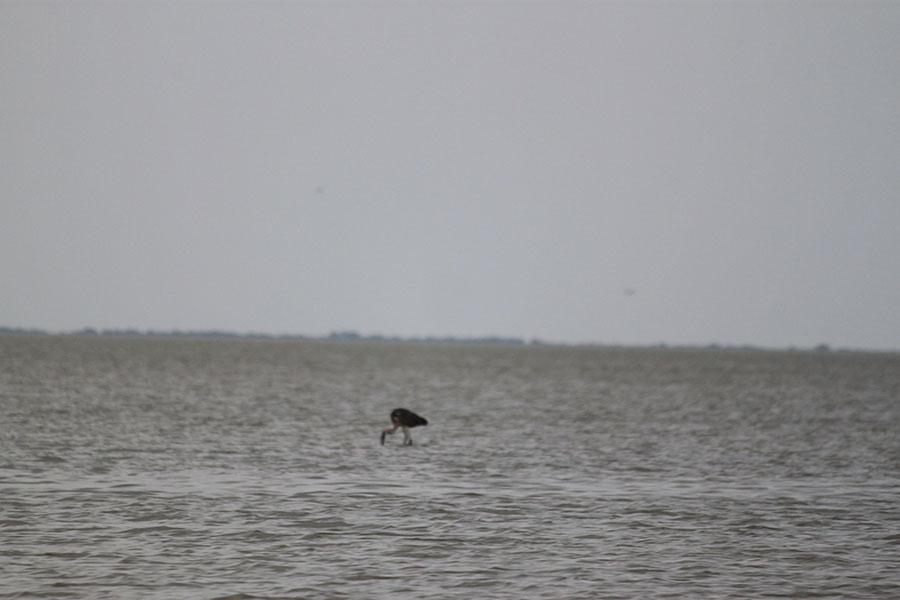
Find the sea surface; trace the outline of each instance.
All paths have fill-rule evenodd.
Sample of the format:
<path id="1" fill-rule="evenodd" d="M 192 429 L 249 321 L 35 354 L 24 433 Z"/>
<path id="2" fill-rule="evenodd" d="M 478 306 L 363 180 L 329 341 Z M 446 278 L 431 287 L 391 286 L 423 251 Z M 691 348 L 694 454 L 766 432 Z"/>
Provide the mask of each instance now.
<path id="1" fill-rule="evenodd" d="M 610 598 L 900 598 L 900 354 L 704 349 L 577 347 L 132 337 L 2 335 L 0 339 L 0 598 L 144 599 L 373 598 L 557 599 Z M 412 429 L 415 446 L 403 447 L 399 433 L 378 444 L 394 407 L 406 407 L 428 418 L 429 426 Z"/>

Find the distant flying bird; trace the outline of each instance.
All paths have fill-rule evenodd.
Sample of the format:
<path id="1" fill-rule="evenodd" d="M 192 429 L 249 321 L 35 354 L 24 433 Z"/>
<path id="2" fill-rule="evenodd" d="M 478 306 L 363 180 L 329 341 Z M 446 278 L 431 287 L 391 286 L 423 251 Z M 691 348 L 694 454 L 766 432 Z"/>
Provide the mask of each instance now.
<path id="1" fill-rule="evenodd" d="M 392 411 L 390 415 L 392 426 L 382 431 L 381 438 L 381 445 L 384 445 L 386 435 L 394 433 L 398 428 L 402 428 L 404 435 L 403 446 L 409 446 L 414 445 L 409 430 L 410 428 L 422 425 L 427 425 L 428 423 L 426 419 L 404 408 L 397 408 Z"/>

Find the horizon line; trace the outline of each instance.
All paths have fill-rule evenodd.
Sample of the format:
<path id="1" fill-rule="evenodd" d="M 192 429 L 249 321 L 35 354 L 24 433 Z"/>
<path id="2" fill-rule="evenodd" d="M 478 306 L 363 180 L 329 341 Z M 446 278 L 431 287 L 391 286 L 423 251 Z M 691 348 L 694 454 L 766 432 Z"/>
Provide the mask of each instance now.
<path id="1" fill-rule="evenodd" d="M 841 347 L 833 348 L 828 342 L 809 346 L 768 346 L 745 343 L 739 344 L 714 342 L 704 343 L 633 343 L 588 341 L 584 342 L 572 342 L 550 341 L 535 337 L 528 339 L 519 336 L 487 335 L 462 336 L 458 335 L 404 335 L 366 334 L 351 330 L 335 330 L 323 335 L 291 333 L 241 332 L 224 329 L 177 329 L 163 330 L 128 328 L 104 328 L 84 327 L 79 329 L 54 331 L 37 328 L 0 326 L 0 335 L 88 336 L 105 337 L 165 337 L 209 339 L 344 341 L 414 343 L 483 344 L 529 346 L 655 348 L 659 349 L 672 348 L 717 350 L 792 351 L 880 353 L 900 353 L 900 349 L 884 349 Z"/>

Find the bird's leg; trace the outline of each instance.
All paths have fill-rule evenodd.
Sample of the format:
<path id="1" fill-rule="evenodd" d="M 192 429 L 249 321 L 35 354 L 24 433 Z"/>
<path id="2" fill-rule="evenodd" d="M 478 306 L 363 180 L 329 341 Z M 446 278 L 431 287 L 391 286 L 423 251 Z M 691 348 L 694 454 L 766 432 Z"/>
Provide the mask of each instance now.
<path id="1" fill-rule="evenodd" d="M 385 437 L 385 436 L 389 434 L 393 434 L 397 429 L 398 425 L 394 424 L 392 428 L 384 429 L 381 435 L 381 445 L 384 445 Z"/>
<path id="2" fill-rule="evenodd" d="M 413 444 L 412 439 L 409 430 L 410 429 L 406 426 L 402 426 L 403 431 L 404 435 L 404 440 L 403 445 L 408 446 L 414 445 Z"/>

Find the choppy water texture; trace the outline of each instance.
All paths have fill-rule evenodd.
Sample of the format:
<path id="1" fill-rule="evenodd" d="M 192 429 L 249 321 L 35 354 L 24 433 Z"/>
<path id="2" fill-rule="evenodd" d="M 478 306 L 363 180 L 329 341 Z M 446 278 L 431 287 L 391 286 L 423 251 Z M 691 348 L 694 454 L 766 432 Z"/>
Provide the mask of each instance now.
<path id="1" fill-rule="evenodd" d="M 900 598 L 900 355 L 702 350 L 527 347 L 333 342 L 10 336 L 0 336 L 0 598 L 584 598 L 785 597 Z M 427 416 L 430 426 L 413 430 L 416 446 L 401 447 L 399 434 L 377 444 L 391 409 L 402 405 Z"/>

